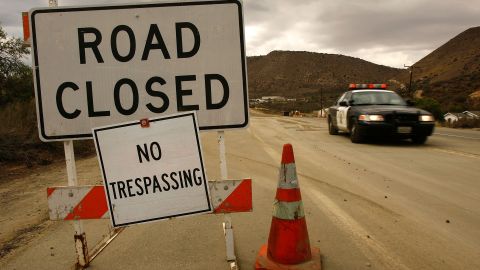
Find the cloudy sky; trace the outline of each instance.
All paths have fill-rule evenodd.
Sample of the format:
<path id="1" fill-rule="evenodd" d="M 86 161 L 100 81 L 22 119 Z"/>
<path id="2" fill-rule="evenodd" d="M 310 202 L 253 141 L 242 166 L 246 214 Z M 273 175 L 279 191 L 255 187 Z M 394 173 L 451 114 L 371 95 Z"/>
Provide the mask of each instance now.
<path id="1" fill-rule="evenodd" d="M 396 67 L 413 64 L 433 50 L 466 29 L 480 25 L 480 0 L 296 0 L 244 0 L 245 24 L 247 55 L 264 55 L 273 50 L 292 50 L 342 54 L 360 58 L 376 63 Z M 0 0 L 0 23 L 9 34 L 22 37 L 21 12 L 36 7 L 48 6 L 48 0 Z M 58 0 L 59 5 L 82 5 L 129 2 L 125 0 Z"/>

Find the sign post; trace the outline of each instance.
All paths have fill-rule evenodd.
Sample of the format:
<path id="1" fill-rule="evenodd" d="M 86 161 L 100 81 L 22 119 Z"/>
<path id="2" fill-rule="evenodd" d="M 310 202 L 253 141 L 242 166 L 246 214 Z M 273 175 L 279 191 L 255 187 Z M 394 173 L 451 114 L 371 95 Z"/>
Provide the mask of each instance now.
<path id="1" fill-rule="evenodd" d="M 89 261 L 88 248 L 87 244 L 86 237 L 83 227 L 83 222 L 80 220 L 74 220 L 73 223 L 75 234 L 74 232 L 75 247 L 77 255 L 77 262 L 80 267 L 88 266 Z M 73 144 L 73 141 L 69 140 L 64 142 L 65 157 L 66 163 L 68 182 L 68 186 L 78 186 L 75 160 Z"/>
<path id="2" fill-rule="evenodd" d="M 89 261 L 88 248 L 87 244 L 86 237 L 83 227 L 83 222 L 80 220 L 74 220 L 73 223 L 74 229 L 74 233 L 75 247 L 77 255 L 77 266 L 82 267 L 88 266 Z M 73 140 L 64 141 L 64 147 L 66 166 L 67 172 L 68 186 L 78 186 L 76 167 L 75 160 L 73 144 Z M 57 0 L 49 0 L 49 6 L 50 8 L 59 6 Z"/>
<path id="3" fill-rule="evenodd" d="M 234 237 L 232 224 L 230 214 L 226 213 L 224 216 L 223 228 L 225 237 L 226 251 L 226 256 L 232 270 L 238 269 L 234 248 Z M 227 163 L 226 159 L 225 132 L 223 131 L 218 131 L 217 134 L 219 148 L 220 166 L 221 177 L 223 180 L 228 179 Z"/>

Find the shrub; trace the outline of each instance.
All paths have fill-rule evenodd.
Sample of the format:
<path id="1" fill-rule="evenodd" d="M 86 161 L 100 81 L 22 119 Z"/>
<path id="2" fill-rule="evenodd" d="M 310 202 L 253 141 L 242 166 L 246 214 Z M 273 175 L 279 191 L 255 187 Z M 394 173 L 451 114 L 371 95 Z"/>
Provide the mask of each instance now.
<path id="1" fill-rule="evenodd" d="M 47 165 L 56 160 L 61 160 L 65 157 L 62 142 L 51 142 L 47 143 L 40 141 L 38 133 L 37 124 L 35 113 L 35 103 L 33 99 L 23 102 L 15 102 L 5 105 L 0 108 L 0 119 L 2 119 L 2 125 L 0 125 L 0 165 L 6 163 L 22 163 L 27 165 L 28 167 L 36 165 Z M 77 157 L 93 154 L 95 150 L 92 140 L 74 141 L 75 153 Z"/>
<path id="2" fill-rule="evenodd" d="M 417 107 L 426 110 L 433 114 L 436 120 L 443 122 L 444 120 L 443 116 L 443 112 L 441 110 L 440 103 L 436 100 L 432 98 L 420 98 L 422 99 L 418 99 L 414 100 L 416 108 Z"/>

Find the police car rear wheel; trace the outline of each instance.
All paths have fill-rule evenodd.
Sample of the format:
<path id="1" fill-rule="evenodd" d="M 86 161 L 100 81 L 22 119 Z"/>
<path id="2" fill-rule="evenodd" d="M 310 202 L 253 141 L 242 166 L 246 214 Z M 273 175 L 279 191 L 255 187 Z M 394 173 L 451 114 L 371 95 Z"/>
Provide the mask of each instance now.
<path id="1" fill-rule="evenodd" d="M 333 123 L 331 119 L 329 117 L 328 120 L 328 126 L 329 134 L 332 135 L 337 135 L 338 133 L 338 129 L 333 126 Z"/>
<path id="2" fill-rule="evenodd" d="M 351 125 L 350 132 L 350 136 L 351 142 L 355 143 L 359 143 L 363 142 L 364 138 L 361 135 L 358 130 L 358 123 L 356 121 Z"/>

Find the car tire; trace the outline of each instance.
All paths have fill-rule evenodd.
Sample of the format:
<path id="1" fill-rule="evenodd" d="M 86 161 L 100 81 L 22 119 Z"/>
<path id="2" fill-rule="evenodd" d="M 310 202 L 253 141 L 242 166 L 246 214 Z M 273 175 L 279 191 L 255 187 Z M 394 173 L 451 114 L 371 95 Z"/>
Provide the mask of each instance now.
<path id="1" fill-rule="evenodd" d="M 328 121 L 328 130 L 330 135 L 338 135 L 338 129 L 334 127 L 333 122 L 329 116 Z"/>
<path id="2" fill-rule="evenodd" d="M 361 143 L 364 141 L 364 137 L 359 133 L 358 128 L 358 124 L 355 120 L 351 125 L 350 130 L 350 138 L 352 143 Z"/>
<path id="3" fill-rule="evenodd" d="M 425 143 L 427 139 L 427 136 L 421 135 L 416 135 L 411 138 L 411 139 L 414 144 L 416 144 L 420 145 Z"/>

